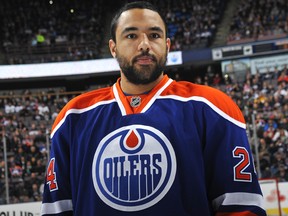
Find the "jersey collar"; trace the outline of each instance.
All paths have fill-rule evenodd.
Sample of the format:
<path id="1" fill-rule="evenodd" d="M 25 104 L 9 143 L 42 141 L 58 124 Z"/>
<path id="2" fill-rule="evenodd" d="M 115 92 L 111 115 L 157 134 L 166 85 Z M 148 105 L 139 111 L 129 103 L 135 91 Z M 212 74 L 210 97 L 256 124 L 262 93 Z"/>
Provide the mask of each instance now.
<path id="1" fill-rule="evenodd" d="M 166 75 L 164 75 L 161 81 L 148 93 L 142 95 L 128 96 L 125 95 L 120 86 L 120 77 L 117 81 L 113 86 L 113 92 L 116 100 L 123 116 L 126 115 L 139 113 L 143 113 L 149 109 L 160 94 L 170 85 L 173 80 L 171 79 Z M 140 100 L 140 104 L 137 106 L 131 106 L 131 100 Z"/>

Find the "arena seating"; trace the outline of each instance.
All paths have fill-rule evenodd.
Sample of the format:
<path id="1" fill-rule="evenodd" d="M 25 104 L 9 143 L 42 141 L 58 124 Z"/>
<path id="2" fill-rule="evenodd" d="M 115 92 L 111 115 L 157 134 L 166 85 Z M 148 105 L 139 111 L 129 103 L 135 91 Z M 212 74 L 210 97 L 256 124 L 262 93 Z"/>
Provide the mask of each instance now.
<path id="1" fill-rule="evenodd" d="M 227 39 L 227 44 L 243 43 L 247 42 L 269 40 L 277 38 L 283 38 L 287 37 L 288 31 L 288 7 L 287 2 L 283 1 L 257 0 L 253 1 L 240 1 L 234 15 L 233 20 L 230 27 L 230 33 Z"/>
<path id="2" fill-rule="evenodd" d="M 184 0 L 179 1 L 171 0 L 166 2 L 159 8 L 163 8 L 162 12 L 165 16 L 168 27 L 169 36 L 172 42 L 172 46 L 171 50 L 189 50 L 199 48 L 205 48 L 211 45 L 211 43 L 215 35 L 217 27 L 221 19 L 221 12 L 225 9 L 226 1 L 214 1 L 208 0 L 200 1 L 194 0 L 190 1 Z"/>
<path id="3" fill-rule="evenodd" d="M 3 50 L 5 64 L 19 64 L 49 62 L 70 61 L 93 59 L 101 58 L 105 55 L 104 51 L 108 43 L 109 33 L 109 17 L 104 16 L 111 8 L 105 4 L 103 0 L 95 2 L 91 0 L 86 0 L 80 3 L 65 0 L 60 2 L 51 0 L 43 1 L 32 0 L 26 3 L 20 0 L 5 1 L 1 6 L 0 10 L 2 17 L 3 23 L 0 27 L 0 50 Z M 172 42 L 171 51 L 198 48 L 204 48 L 210 45 L 214 35 L 221 16 L 220 12 L 224 10 L 226 1 L 217 1 L 207 0 L 203 1 L 171 0 L 163 2 L 158 0 L 150 0 L 161 8 L 161 12 L 165 17 L 167 21 L 169 32 Z"/>
<path id="4" fill-rule="evenodd" d="M 66 0 L 60 1 L 41 1 L 33 0 L 26 2 L 19 0 L 13 0 L 2 2 L 0 10 L 2 24 L 0 28 L 0 35 L 1 49 L 5 54 L 5 64 L 18 64 L 48 62 L 67 61 L 84 59 L 101 58 L 101 44 L 103 40 L 104 14 L 103 0 L 97 1 L 97 4 L 92 1 L 87 0 L 79 2 Z"/>
<path id="5" fill-rule="evenodd" d="M 41 191 L 43 186 L 48 155 L 47 144 L 49 145 L 49 135 L 52 124 L 61 108 L 73 97 L 82 92 L 65 92 L 61 89 L 54 89 L 20 90 L 7 92 L 2 90 L 0 97 L 1 104 L 0 109 L 1 134 L 0 157 L 0 204 L 6 203 L 5 196 L 5 177 L 3 146 L 3 134 L 5 134 L 5 140 L 7 148 L 7 153 L 9 176 L 9 187 L 10 203 L 38 201 L 42 199 Z"/>

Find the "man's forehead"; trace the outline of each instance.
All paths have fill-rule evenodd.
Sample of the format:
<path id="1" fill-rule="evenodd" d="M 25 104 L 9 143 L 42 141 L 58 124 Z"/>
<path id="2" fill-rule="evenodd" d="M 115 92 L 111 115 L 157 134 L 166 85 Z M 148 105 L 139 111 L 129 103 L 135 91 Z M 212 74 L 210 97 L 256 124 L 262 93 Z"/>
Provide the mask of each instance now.
<path id="1" fill-rule="evenodd" d="M 163 32 L 165 27 L 165 26 L 163 21 L 158 13 L 154 11 L 147 9 L 131 9 L 122 13 L 118 20 L 118 24 L 116 28 L 123 29 L 131 27 L 142 28 L 147 28 L 156 27 L 163 28 Z"/>

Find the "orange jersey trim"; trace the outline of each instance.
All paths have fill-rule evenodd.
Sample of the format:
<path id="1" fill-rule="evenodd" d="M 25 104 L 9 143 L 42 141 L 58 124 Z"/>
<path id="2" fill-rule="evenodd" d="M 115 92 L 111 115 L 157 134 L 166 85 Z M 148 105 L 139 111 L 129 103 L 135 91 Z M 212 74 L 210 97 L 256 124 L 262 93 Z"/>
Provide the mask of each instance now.
<path id="1" fill-rule="evenodd" d="M 165 75 L 161 81 L 148 93 L 143 95 L 139 95 L 139 98 L 140 96 L 142 100 L 140 105 L 138 107 L 132 108 L 130 104 L 129 98 L 131 98 L 132 97 L 127 97 L 121 89 L 120 84 L 120 80 L 119 78 L 115 86 L 119 96 L 119 98 L 124 107 L 125 111 L 127 115 L 130 114 L 139 113 L 143 111 L 143 110 L 152 99 L 154 97 L 158 94 L 156 93 L 159 92 L 164 85 L 165 87 L 165 83 L 167 83 L 169 79 L 167 75 Z"/>
<path id="2" fill-rule="evenodd" d="M 52 126 L 52 133 L 53 133 L 57 126 L 64 120 L 66 115 L 69 114 L 70 109 L 71 110 L 80 110 L 85 111 L 85 109 L 89 109 L 89 107 L 91 107 L 95 106 L 98 102 L 115 100 L 111 87 L 107 87 L 105 88 L 99 89 L 84 93 L 74 98 L 66 104 L 62 110 L 60 112 L 54 122 Z"/>
<path id="3" fill-rule="evenodd" d="M 197 100 L 202 101 L 206 103 L 208 103 L 208 105 L 212 104 L 227 115 L 236 120 L 244 124 L 245 124 L 245 120 L 244 118 L 241 110 L 231 98 L 223 92 L 217 89 L 208 86 L 195 84 L 188 82 L 183 81 L 177 82 L 174 81 L 170 86 L 166 90 L 162 92 L 161 96 L 174 95 L 185 98 L 191 98 L 191 100 Z"/>

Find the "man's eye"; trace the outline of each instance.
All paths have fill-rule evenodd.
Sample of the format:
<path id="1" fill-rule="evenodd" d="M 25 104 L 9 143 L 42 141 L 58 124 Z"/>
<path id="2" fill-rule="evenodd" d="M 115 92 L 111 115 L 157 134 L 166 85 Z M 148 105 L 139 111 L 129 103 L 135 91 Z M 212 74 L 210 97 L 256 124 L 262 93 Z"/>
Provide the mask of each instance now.
<path id="1" fill-rule="evenodd" d="M 151 36 L 153 39 L 160 38 L 160 35 L 156 33 L 152 33 Z"/>
<path id="2" fill-rule="evenodd" d="M 128 39 L 132 39 L 136 38 L 136 35 L 134 34 L 131 34 L 127 35 L 127 37 Z"/>

